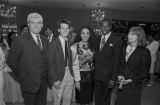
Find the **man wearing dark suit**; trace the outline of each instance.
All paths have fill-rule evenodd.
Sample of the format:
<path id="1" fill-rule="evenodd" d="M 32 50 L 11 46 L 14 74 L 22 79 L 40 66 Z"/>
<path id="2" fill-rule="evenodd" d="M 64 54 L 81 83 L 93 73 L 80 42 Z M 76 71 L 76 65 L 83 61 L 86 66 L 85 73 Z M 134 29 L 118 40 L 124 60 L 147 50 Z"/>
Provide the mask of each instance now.
<path id="1" fill-rule="evenodd" d="M 51 28 L 52 27 L 48 27 L 44 30 L 46 31 L 44 32 L 47 38 L 48 38 L 48 42 L 51 43 L 55 38 L 54 34 Z"/>
<path id="2" fill-rule="evenodd" d="M 37 13 L 30 13 L 28 16 L 27 20 L 29 29 L 29 32 L 25 35 L 21 35 L 17 36 L 13 42 L 13 43 L 9 52 L 7 62 L 10 68 L 11 68 L 18 79 L 18 80 L 20 83 L 24 99 L 24 104 L 27 105 L 46 105 L 47 85 L 47 78 L 46 53 L 48 41 L 47 40 L 45 37 L 39 34 L 43 26 L 43 19 L 41 15 Z"/>
<path id="3" fill-rule="evenodd" d="M 48 73 L 48 77 L 50 85 L 52 85 L 53 95 L 54 93 L 53 98 L 54 98 L 53 101 L 54 105 L 66 105 L 70 105 L 72 96 L 73 84 L 74 83 L 72 65 L 72 56 L 71 52 L 70 43 L 68 43 L 68 37 L 70 30 L 70 23 L 66 20 L 62 20 L 58 22 L 58 32 L 60 33 L 58 37 L 53 41 L 51 42 L 49 46 L 47 55 L 48 55 L 47 59 L 48 59 L 49 70 Z M 61 103 L 62 101 L 62 104 Z"/>
<path id="4" fill-rule="evenodd" d="M 94 61 L 95 59 L 95 105 L 108 105 L 106 101 L 107 101 L 108 87 L 113 87 L 114 81 L 116 77 L 116 74 L 119 68 L 120 57 L 122 45 L 122 42 L 120 37 L 115 35 L 111 32 L 112 22 L 110 19 L 104 19 L 102 22 L 102 35 L 99 41 L 99 48 L 95 54 Z"/>

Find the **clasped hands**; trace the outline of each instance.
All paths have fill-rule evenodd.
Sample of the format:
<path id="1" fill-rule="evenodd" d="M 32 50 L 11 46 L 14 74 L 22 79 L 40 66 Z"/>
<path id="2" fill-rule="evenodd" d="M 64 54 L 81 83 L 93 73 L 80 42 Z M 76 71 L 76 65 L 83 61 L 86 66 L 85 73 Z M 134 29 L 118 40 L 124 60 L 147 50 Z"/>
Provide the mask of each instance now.
<path id="1" fill-rule="evenodd" d="M 55 84 L 53 84 L 56 89 L 60 89 L 61 87 L 61 82 L 59 81 L 55 82 L 53 83 Z"/>
<path id="2" fill-rule="evenodd" d="M 125 80 L 124 76 L 118 76 L 117 79 L 118 77 L 118 82 L 116 83 L 119 83 L 119 88 L 122 88 L 122 86 L 131 82 L 132 82 L 132 79 L 127 79 Z"/>

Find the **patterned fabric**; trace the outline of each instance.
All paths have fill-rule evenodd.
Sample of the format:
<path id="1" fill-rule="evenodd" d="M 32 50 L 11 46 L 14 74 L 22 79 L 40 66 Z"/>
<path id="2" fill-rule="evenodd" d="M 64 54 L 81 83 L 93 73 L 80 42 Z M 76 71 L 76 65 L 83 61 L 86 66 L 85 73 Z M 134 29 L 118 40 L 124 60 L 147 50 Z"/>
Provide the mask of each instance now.
<path id="1" fill-rule="evenodd" d="M 5 56 L 3 51 L 1 47 L 0 48 L 0 71 L 3 70 L 5 62 Z"/>
<path id="2" fill-rule="evenodd" d="M 42 46 L 39 35 L 36 35 L 37 39 L 37 44 L 40 48 L 41 50 L 42 48 Z"/>
<path id="3" fill-rule="evenodd" d="M 3 91 L 4 83 L 3 70 L 5 62 L 5 56 L 3 51 L 1 47 L 0 48 L 0 105 L 5 105 L 5 103 L 3 99 L 4 97 Z"/>
<path id="4" fill-rule="evenodd" d="M 104 46 L 105 42 L 105 36 L 102 36 L 100 49 L 101 51 Z"/>
<path id="5" fill-rule="evenodd" d="M 93 67 L 92 63 L 93 65 L 93 53 L 89 48 L 85 48 L 85 45 L 81 46 L 79 46 L 77 47 L 78 53 L 77 51 L 78 55 L 79 63 L 80 67 L 80 71 L 88 71 L 94 69 L 91 67 Z"/>
<path id="6" fill-rule="evenodd" d="M 80 71 L 89 71 L 93 70 L 93 53 L 94 55 L 93 51 L 90 51 L 92 50 L 87 47 L 89 46 L 84 45 L 80 45 L 80 41 L 79 43 L 75 43 L 75 44 L 71 46 L 71 48 L 73 56 L 73 69 L 75 80 L 75 81 L 79 81 L 81 80 L 82 82 L 82 79 L 80 75 Z"/>
<path id="7" fill-rule="evenodd" d="M 93 67 L 93 56 L 94 54 L 86 43 L 80 42 L 75 44 L 71 47 L 73 52 L 74 57 L 73 55 L 74 60 L 73 60 L 75 65 L 74 68 L 73 67 L 75 81 L 79 81 L 80 83 L 80 87 L 81 87 L 80 91 L 76 89 L 76 97 L 75 95 L 76 99 L 76 103 L 81 104 L 88 104 L 92 102 L 93 100 L 93 71 L 92 73 Z"/>

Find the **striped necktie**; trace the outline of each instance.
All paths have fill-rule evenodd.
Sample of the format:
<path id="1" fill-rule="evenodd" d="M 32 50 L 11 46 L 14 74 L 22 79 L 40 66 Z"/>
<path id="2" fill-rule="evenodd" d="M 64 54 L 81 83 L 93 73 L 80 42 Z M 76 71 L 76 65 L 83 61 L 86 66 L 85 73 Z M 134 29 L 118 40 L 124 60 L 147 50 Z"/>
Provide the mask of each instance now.
<path id="1" fill-rule="evenodd" d="M 40 49 L 42 49 L 42 45 L 40 40 L 40 36 L 38 35 L 36 35 L 37 39 L 37 45 L 38 45 Z"/>
<path id="2" fill-rule="evenodd" d="M 105 42 L 105 36 L 103 34 L 101 41 L 100 52 L 104 46 Z"/>

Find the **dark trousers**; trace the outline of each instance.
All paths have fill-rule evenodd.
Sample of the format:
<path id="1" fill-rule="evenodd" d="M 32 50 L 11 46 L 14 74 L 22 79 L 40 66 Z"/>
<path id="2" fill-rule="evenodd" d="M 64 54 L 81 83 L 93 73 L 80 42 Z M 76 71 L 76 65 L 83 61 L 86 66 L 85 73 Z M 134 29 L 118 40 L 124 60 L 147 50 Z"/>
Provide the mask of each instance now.
<path id="1" fill-rule="evenodd" d="M 42 83 L 38 92 L 36 93 L 31 93 L 23 91 L 22 91 L 24 99 L 24 104 L 27 105 L 46 105 L 47 101 L 46 103 L 47 99 L 47 83 Z"/>
<path id="2" fill-rule="evenodd" d="M 95 82 L 95 105 L 110 105 L 108 104 L 107 104 L 108 98 L 107 100 L 108 96 L 107 98 L 108 90 L 108 82 L 96 81 Z"/>
<path id="3" fill-rule="evenodd" d="M 111 100 L 112 88 L 108 88 L 107 95 L 105 102 L 105 105 L 110 105 Z"/>

